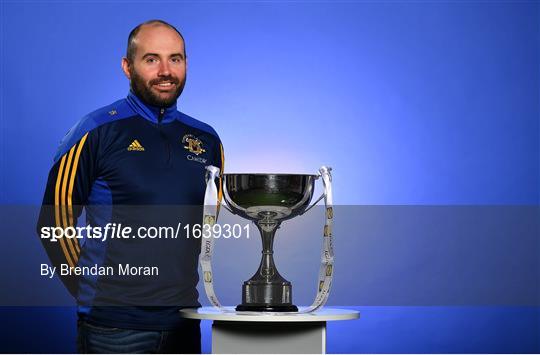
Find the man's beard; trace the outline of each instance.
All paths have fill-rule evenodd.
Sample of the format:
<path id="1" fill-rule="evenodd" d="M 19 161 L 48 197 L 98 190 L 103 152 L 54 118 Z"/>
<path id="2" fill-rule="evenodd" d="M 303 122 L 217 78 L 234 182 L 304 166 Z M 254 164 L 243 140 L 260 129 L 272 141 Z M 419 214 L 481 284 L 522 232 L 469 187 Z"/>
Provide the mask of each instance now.
<path id="1" fill-rule="evenodd" d="M 177 77 L 169 76 L 164 76 L 151 80 L 148 86 L 144 79 L 134 70 L 130 70 L 131 78 L 130 85 L 133 92 L 146 103 L 152 106 L 163 108 L 173 105 L 181 94 L 184 88 L 186 79 L 184 78 L 181 82 Z M 161 82 L 165 82 L 167 81 L 176 85 L 176 89 L 172 94 L 166 98 L 162 98 L 150 90 L 152 86 Z"/>

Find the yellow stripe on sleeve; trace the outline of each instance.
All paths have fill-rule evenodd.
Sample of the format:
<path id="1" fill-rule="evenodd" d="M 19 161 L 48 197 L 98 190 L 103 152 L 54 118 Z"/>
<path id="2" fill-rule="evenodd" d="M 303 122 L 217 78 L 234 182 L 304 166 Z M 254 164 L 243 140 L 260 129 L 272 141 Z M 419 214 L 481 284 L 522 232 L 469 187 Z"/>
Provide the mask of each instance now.
<path id="1" fill-rule="evenodd" d="M 224 157 L 224 152 L 222 144 L 220 144 L 221 163 L 220 172 L 219 185 L 218 198 L 218 202 L 221 203 L 223 193 L 222 182 L 223 175 L 224 171 L 224 164 L 225 166 Z"/>
<path id="2" fill-rule="evenodd" d="M 57 174 L 57 178 L 55 188 L 55 221 L 56 227 L 61 227 L 60 212 L 60 184 L 62 180 L 63 172 L 66 159 L 66 154 L 62 158 L 59 169 Z M 65 257 L 70 267 L 75 266 L 70 256 L 65 243 L 64 238 L 60 238 L 59 242 L 60 242 L 61 247 Z"/>
<path id="3" fill-rule="evenodd" d="M 87 138 L 88 134 L 87 132 L 82 138 L 77 148 L 74 160 L 68 190 L 67 200 L 69 221 L 69 225 L 72 226 L 74 225 L 73 217 L 72 194 L 79 161 L 80 154 Z M 78 238 L 71 241 L 74 243 L 76 251 L 75 258 L 77 262 L 78 256 L 80 254 L 80 250 Z"/>
<path id="4" fill-rule="evenodd" d="M 224 162 L 224 153 L 222 144 L 220 142 L 220 150 L 221 162 L 219 178 L 219 188 L 218 192 L 217 211 L 218 216 L 219 214 L 220 208 L 222 200 L 223 194 L 223 182 Z"/>
<path id="5" fill-rule="evenodd" d="M 72 159 L 77 145 L 75 145 L 70 149 L 66 164 L 66 170 L 63 177 L 61 189 L 61 208 L 63 220 L 63 225 L 64 229 L 70 226 L 67 216 L 67 191 L 68 179 L 71 173 L 72 169 Z M 66 241 L 72 254 L 73 258 L 75 264 L 79 261 L 74 247 L 71 239 L 67 238 L 62 238 L 67 240 Z"/>

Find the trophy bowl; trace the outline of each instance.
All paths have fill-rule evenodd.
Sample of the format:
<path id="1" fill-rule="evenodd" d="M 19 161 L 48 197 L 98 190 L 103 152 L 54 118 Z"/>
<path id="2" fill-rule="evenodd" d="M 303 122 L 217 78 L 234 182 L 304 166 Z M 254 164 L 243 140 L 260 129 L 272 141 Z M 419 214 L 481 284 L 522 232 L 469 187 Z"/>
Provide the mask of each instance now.
<path id="1" fill-rule="evenodd" d="M 223 174 L 223 181 L 224 199 L 231 211 L 235 214 L 254 222 L 260 232 L 262 239 L 262 257 L 258 270 L 249 280 L 244 282 L 242 289 L 242 303 L 236 307 L 236 311 L 297 312 L 298 308 L 292 304 L 292 284 L 280 275 L 275 265 L 273 257 L 273 243 L 276 231 L 282 222 L 302 214 L 308 208 L 313 195 L 315 182 L 319 175 L 287 174 Z"/>

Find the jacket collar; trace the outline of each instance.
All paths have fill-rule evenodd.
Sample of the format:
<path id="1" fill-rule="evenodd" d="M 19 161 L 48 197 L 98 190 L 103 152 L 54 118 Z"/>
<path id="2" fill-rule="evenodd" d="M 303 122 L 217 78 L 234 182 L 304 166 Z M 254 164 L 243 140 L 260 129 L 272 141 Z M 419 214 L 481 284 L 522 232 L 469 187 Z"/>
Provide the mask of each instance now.
<path id="1" fill-rule="evenodd" d="M 165 108 L 161 108 L 149 105 L 145 103 L 130 90 L 127 99 L 128 104 L 141 116 L 146 119 L 154 123 L 168 123 L 173 121 L 178 118 L 178 114 L 176 102 L 172 105 Z M 158 120 L 161 114 L 161 121 Z"/>

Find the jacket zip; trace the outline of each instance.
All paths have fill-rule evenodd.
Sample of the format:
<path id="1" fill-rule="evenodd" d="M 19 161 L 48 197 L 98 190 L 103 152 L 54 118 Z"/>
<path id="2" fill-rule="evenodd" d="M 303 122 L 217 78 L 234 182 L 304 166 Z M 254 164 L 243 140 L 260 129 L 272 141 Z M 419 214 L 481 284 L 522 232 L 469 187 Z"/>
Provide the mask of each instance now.
<path id="1" fill-rule="evenodd" d="M 166 162 L 169 167 L 171 165 L 171 161 L 172 149 L 171 145 L 165 134 L 163 133 L 162 128 L 162 120 L 165 112 L 165 108 L 161 108 L 158 117 L 158 126 L 160 134 L 162 137 L 165 143 L 167 153 L 167 157 Z"/>

